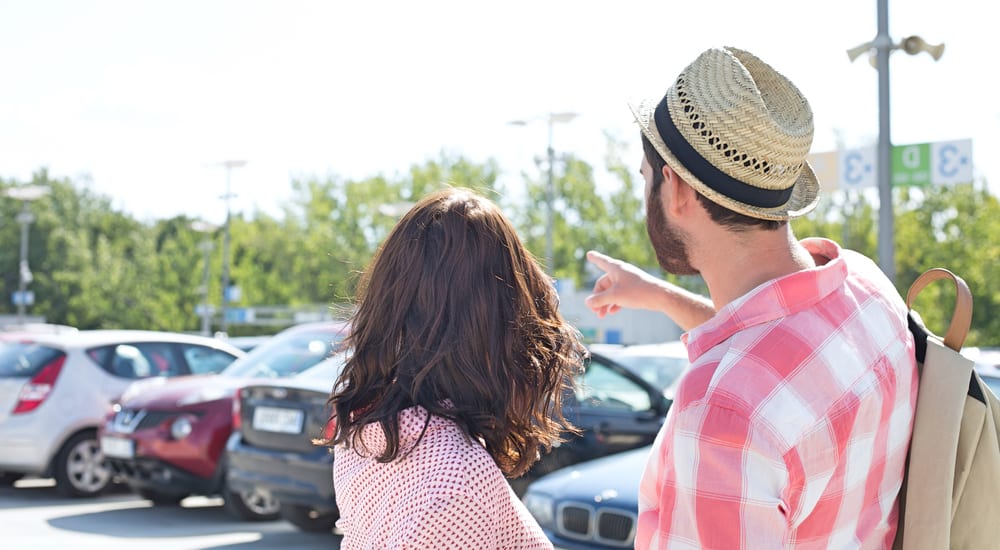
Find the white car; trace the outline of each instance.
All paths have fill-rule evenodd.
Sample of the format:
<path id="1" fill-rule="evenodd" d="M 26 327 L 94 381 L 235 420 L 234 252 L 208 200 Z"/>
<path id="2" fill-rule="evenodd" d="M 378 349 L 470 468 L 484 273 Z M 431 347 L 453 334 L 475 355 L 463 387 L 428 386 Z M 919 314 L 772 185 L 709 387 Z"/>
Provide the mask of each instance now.
<path id="1" fill-rule="evenodd" d="M 671 387 L 680 376 L 690 365 L 686 345 L 679 340 L 658 343 L 626 345 L 614 344 L 592 344 L 588 346 L 591 351 L 605 356 L 624 366 L 647 382 L 661 390 L 666 390 Z"/>
<path id="2" fill-rule="evenodd" d="M 96 330 L 51 334 L 26 332 L 0 333 L 0 484 L 8 486 L 25 475 L 54 477 L 58 491 L 65 496 L 81 497 L 98 495 L 110 484 L 112 476 L 105 464 L 96 435 L 97 428 L 109 413 L 111 405 L 132 382 L 145 378 L 215 373 L 246 353 L 224 341 L 207 337 L 166 332 L 119 330 Z"/>

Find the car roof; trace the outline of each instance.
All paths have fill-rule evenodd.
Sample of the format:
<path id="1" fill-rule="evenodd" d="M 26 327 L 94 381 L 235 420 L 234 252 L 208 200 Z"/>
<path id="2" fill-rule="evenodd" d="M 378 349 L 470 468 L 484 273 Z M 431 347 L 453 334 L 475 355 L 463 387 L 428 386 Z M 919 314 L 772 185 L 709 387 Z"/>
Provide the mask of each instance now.
<path id="1" fill-rule="evenodd" d="M 163 331 L 131 330 L 81 330 L 81 331 L 58 334 L 36 333 L 16 333 L 19 340 L 29 340 L 40 344 L 64 347 L 86 347 L 124 342 L 156 342 L 161 341 L 187 343 L 204 345 L 231 350 L 239 350 L 230 344 L 218 339 L 205 336 Z"/>
<path id="2" fill-rule="evenodd" d="M 588 346 L 591 351 L 604 355 L 613 357 L 618 356 L 638 356 L 659 355 L 681 357 L 687 360 L 688 356 L 686 344 L 679 340 L 672 340 L 658 343 L 624 345 L 620 344 L 608 344 L 598 343 Z"/>
<path id="3" fill-rule="evenodd" d="M 993 366 L 1000 368 L 1000 348 L 992 347 L 982 347 L 977 349 L 977 351 L 974 355 L 973 360 L 979 365 L 988 367 Z"/>
<path id="4" fill-rule="evenodd" d="M 304 332 L 320 330 L 327 330 L 333 332 L 341 332 L 349 327 L 349 323 L 345 321 L 320 321 L 316 322 L 309 322 L 297 324 L 287 328 L 276 334 L 288 334 L 298 332 Z"/>

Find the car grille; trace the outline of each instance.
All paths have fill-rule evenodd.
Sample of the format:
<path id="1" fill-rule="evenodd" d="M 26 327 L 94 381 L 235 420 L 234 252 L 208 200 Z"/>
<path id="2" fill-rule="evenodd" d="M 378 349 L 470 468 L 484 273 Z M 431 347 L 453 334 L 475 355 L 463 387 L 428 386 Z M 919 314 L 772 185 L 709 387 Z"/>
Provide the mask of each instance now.
<path id="1" fill-rule="evenodd" d="M 158 425 L 171 417 L 176 415 L 176 413 L 157 411 L 150 411 L 139 409 L 122 409 L 116 413 L 113 419 L 113 427 L 116 432 L 125 433 L 131 433 L 137 430 L 147 429 Z"/>
<path id="2" fill-rule="evenodd" d="M 635 533 L 635 528 L 637 517 L 634 512 L 612 507 L 596 507 L 582 503 L 563 503 L 558 507 L 556 527 L 557 533 L 568 538 L 583 541 L 591 541 L 605 545 L 626 548 L 632 546 Z"/>

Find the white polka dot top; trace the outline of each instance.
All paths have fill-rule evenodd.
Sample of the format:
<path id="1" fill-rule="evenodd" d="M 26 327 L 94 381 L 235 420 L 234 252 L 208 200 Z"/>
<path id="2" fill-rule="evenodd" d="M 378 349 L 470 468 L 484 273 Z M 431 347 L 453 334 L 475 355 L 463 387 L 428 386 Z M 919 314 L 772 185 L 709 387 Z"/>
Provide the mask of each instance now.
<path id="1" fill-rule="evenodd" d="M 552 545 L 506 481 L 500 469 L 481 444 L 470 442 L 458 426 L 449 420 L 433 416 L 419 445 L 412 447 L 422 430 L 427 413 L 422 407 L 414 407 L 400 412 L 401 458 L 386 464 L 342 446 L 335 447 L 333 473 L 336 498 L 341 515 L 337 525 L 344 533 L 341 548 L 345 550 L 366 549 L 551 549 Z M 380 425 L 372 424 L 362 430 L 363 443 L 375 454 L 386 446 Z"/>

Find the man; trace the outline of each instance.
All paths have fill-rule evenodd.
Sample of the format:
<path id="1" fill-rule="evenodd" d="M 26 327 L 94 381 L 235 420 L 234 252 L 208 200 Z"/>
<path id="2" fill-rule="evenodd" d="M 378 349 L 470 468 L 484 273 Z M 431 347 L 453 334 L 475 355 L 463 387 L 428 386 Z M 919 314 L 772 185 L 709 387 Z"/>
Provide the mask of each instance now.
<path id="1" fill-rule="evenodd" d="M 824 239 L 796 240 L 787 221 L 814 209 L 820 188 L 807 159 L 813 135 L 813 118 L 808 102 L 790 81 L 754 55 L 733 47 L 706 50 L 680 74 L 661 101 L 632 108 L 641 130 L 645 153 L 641 169 L 646 183 L 647 230 L 660 265 L 671 274 L 701 274 L 709 288 L 710 301 L 655 278 L 630 265 L 592 251 L 587 257 L 604 271 L 586 302 L 601 317 L 627 306 L 663 311 L 682 327 L 692 365 L 679 384 L 671 411 L 654 445 L 641 485 L 636 548 L 709 549 L 834 548 L 891 548 L 897 524 L 897 497 L 902 481 L 916 398 L 916 365 L 903 300 L 873 262 Z"/>

